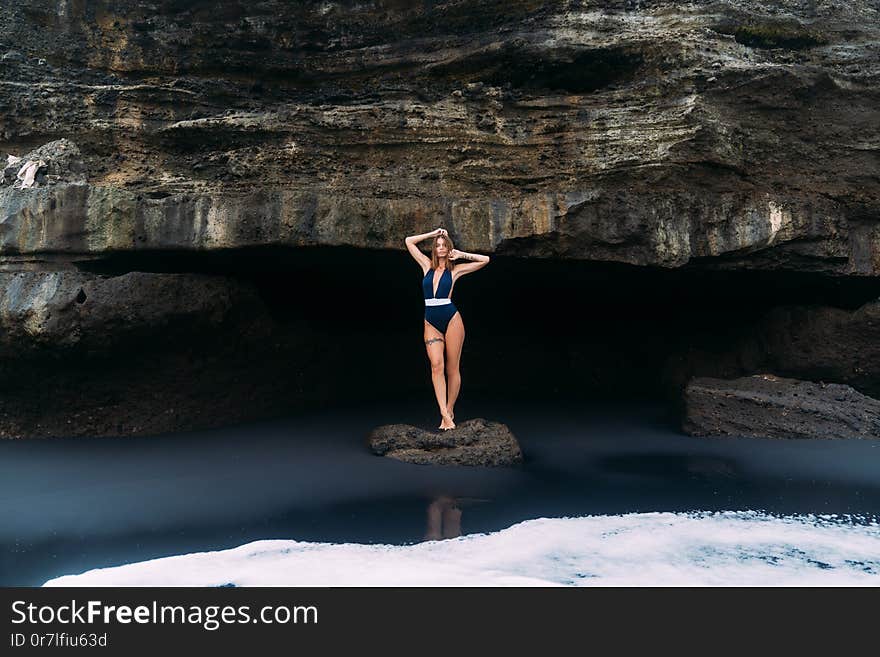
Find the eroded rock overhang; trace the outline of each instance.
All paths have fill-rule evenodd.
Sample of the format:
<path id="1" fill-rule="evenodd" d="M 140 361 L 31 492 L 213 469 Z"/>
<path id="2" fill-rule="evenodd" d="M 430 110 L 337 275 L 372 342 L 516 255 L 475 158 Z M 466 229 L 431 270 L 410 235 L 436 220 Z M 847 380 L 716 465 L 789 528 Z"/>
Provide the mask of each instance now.
<path id="1" fill-rule="evenodd" d="M 707 196 L 695 193 L 651 191 L 638 193 L 617 188 L 574 193 L 538 194 L 514 198 L 443 199 L 349 197 L 327 193 L 261 190 L 247 195 L 174 193 L 157 197 L 116 188 L 81 184 L 65 184 L 27 190 L 7 189 L 0 191 L 0 243 L 5 267 L 16 267 L 50 254 L 76 261 L 124 251 L 189 250 L 223 250 L 259 246 L 351 246 L 375 249 L 400 249 L 405 236 L 444 225 L 460 246 L 472 251 L 529 257 L 609 261 L 674 268 L 690 263 L 760 269 L 782 269 L 875 276 L 880 266 L 880 224 L 850 221 L 844 208 L 827 198 L 787 198 L 747 192 L 723 192 Z"/>
<path id="2" fill-rule="evenodd" d="M 874 275 L 880 266 L 880 55 L 880 23 L 875 3 L 864 1 L 817 9 L 812 2 L 791 3 L 776 11 L 759 2 L 441 2 L 427 6 L 396 3 L 224 3 L 223 10 L 201 3 L 155 5 L 131 1 L 58 7 L 53 1 L 8 6 L 2 30 L 9 50 L 3 58 L 0 148 L 19 154 L 59 135 L 74 140 L 84 155 L 89 182 L 26 190 L 3 189 L 0 199 L 0 248 L 7 262 L 38 261 L 43 253 L 95 256 L 116 250 L 232 248 L 255 245 L 347 245 L 399 249 L 403 236 L 444 224 L 466 249 L 529 257 L 570 258 L 677 267 L 684 264 Z"/>

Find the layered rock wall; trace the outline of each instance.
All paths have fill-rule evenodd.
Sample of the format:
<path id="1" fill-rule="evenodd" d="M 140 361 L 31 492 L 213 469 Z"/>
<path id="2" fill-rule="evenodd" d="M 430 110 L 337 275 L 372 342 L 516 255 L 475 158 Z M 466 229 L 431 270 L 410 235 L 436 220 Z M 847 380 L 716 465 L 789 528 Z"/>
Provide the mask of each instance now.
<path id="1" fill-rule="evenodd" d="M 0 149 L 16 156 L 59 136 L 73 140 L 84 153 L 89 182 L 29 190 L 3 190 L 0 200 L 0 252 L 26 260 L 59 251 L 73 256 L 150 248 L 212 249 L 254 244 L 341 244 L 373 248 L 399 248 L 404 235 L 443 225 L 469 249 L 531 257 L 578 258 L 676 267 L 688 264 L 875 275 L 880 267 L 880 91 L 880 16 L 876 3 L 646 2 L 333 2 L 179 3 L 113 2 L 43 2 L 4 3 L 0 39 Z"/>

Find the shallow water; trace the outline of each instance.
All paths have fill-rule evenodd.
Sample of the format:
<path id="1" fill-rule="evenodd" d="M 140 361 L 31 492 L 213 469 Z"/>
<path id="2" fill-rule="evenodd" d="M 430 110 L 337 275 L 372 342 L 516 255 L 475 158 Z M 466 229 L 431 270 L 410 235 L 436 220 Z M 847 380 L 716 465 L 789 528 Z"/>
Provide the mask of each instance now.
<path id="1" fill-rule="evenodd" d="M 172 555 L 230 548 L 265 538 L 342 543 L 410 544 L 436 536 L 496 532 L 528 519 L 675 511 L 757 511 L 775 514 L 848 514 L 847 523 L 869 525 L 880 513 L 880 441 L 784 441 L 737 438 L 696 438 L 684 435 L 660 404 L 632 403 L 580 405 L 472 403 L 461 401 L 456 411 L 458 422 L 477 415 L 507 423 L 519 439 L 526 459 L 522 467 L 501 469 L 419 466 L 373 456 L 364 445 L 365 436 L 375 425 L 405 421 L 429 427 L 439 422 L 430 403 L 345 408 L 216 430 L 137 438 L 54 439 L 0 442 L 0 585 L 38 585 L 60 576 Z M 452 506 L 460 510 L 460 516 L 442 512 Z"/>

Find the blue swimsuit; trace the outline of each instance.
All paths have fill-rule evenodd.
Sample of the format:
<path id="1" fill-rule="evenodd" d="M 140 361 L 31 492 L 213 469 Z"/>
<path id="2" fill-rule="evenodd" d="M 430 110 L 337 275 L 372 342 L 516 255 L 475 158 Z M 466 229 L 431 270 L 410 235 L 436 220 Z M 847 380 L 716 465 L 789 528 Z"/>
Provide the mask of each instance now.
<path id="1" fill-rule="evenodd" d="M 457 311 L 456 307 L 451 303 L 440 305 L 425 305 L 425 320 L 445 335 L 449 322 Z M 449 269 L 444 270 L 438 283 L 436 295 L 433 290 L 433 281 L 434 269 L 430 268 L 423 279 L 423 290 L 425 299 L 438 298 L 449 298 L 452 286 L 452 276 Z"/>

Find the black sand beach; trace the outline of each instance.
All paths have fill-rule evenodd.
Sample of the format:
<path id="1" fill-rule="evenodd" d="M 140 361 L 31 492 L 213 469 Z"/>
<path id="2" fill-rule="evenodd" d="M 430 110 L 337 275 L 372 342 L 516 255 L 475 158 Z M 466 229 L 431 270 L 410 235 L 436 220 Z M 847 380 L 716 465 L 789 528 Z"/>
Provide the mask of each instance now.
<path id="1" fill-rule="evenodd" d="M 492 532 L 529 518 L 658 511 L 757 510 L 777 514 L 851 514 L 855 523 L 880 514 L 880 442 L 689 437 L 682 433 L 663 405 L 650 403 L 534 404 L 462 401 L 456 411 L 456 421 L 479 416 L 507 423 L 519 440 L 526 458 L 521 468 L 439 467 L 413 465 L 373 456 L 363 444 L 371 428 L 393 420 L 431 427 L 440 421 L 427 401 L 381 406 L 347 407 L 222 429 L 146 437 L 25 440 L 0 442 L 0 584 L 35 586 L 60 575 L 176 554 L 222 549 L 261 539 L 405 544 L 425 540 L 428 506 L 443 495 L 455 499 L 461 514 L 461 533 Z"/>

